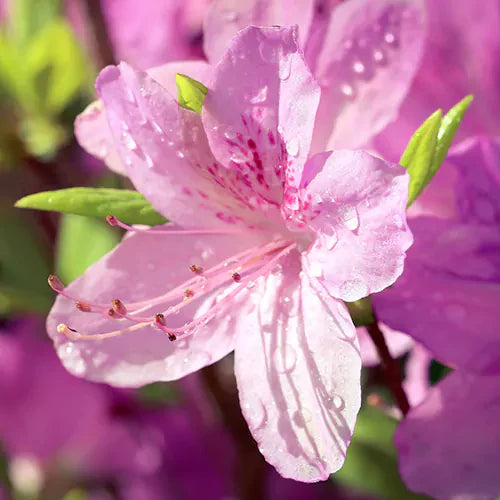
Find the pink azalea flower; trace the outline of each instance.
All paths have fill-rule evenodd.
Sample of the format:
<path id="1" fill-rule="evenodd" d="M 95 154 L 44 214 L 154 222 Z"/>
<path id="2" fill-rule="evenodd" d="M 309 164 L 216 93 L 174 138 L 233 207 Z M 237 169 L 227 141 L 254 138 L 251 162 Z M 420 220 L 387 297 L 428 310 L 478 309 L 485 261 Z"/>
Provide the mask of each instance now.
<path id="1" fill-rule="evenodd" d="M 50 283 L 60 294 L 46 323 L 63 363 L 74 374 L 120 386 L 136 386 L 156 380 L 174 380 L 216 361 L 235 349 L 235 368 L 242 411 L 264 456 L 284 476 L 307 482 L 325 479 L 342 465 L 360 403 L 360 355 L 355 329 L 342 300 L 356 300 L 391 285 L 402 271 L 404 255 L 412 240 L 405 221 L 408 175 L 402 168 L 360 151 L 337 151 L 308 156 L 320 91 L 298 48 L 296 28 L 243 29 L 231 43 L 211 79 L 201 116 L 178 106 L 168 87 L 125 64 L 104 69 L 96 84 L 109 125 L 92 131 L 92 142 L 99 136 L 119 156 L 136 188 L 174 224 L 148 230 L 133 228 L 121 244 L 65 289 L 55 277 Z M 127 227 L 112 217 L 110 222 Z"/>
<path id="2" fill-rule="evenodd" d="M 405 332 L 423 344 L 442 362 L 477 373 L 490 374 L 500 373 L 500 340 L 496 323 L 500 298 L 500 227 L 500 141 L 483 138 L 472 138 L 455 147 L 444 168 L 449 179 L 454 181 L 447 186 L 449 192 L 439 204 L 447 207 L 447 218 L 421 216 L 410 219 L 410 226 L 415 236 L 415 244 L 409 252 L 404 273 L 394 286 L 373 297 L 373 304 L 380 319 L 392 328 Z"/>
<path id="3" fill-rule="evenodd" d="M 239 29 L 249 25 L 271 26 L 298 24 L 306 61 L 322 89 L 312 146 L 314 152 L 342 148 L 356 148 L 367 144 L 372 137 L 397 117 L 398 110 L 409 88 L 418 67 L 425 39 L 424 18 L 424 2 L 420 0 L 379 0 L 375 2 L 369 0 L 329 1 L 302 0 L 291 2 L 280 0 L 270 0 L 264 3 L 258 0 L 244 0 L 237 3 L 227 0 L 215 0 L 208 9 L 204 25 L 204 48 L 208 61 L 214 65 L 218 62 L 229 42 Z"/>
<path id="4" fill-rule="evenodd" d="M 151 76 L 170 89 L 173 83 L 172 73 L 181 72 L 204 81 L 209 81 L 209 75 L 224 53 L 233 36 L 241 29 L 250 25 L 268 26 L 297 24 L 300 28 L 301 44 L 305 52 L 306 62 L 321 87 L 321 101 L 316 118 L 311 149 L 313 153 L 342 148 L 356 148 L 365 145 L 389 123 L 397 117 L 399 107 L 409 89 L 420 60 L 425 37 L 423 0 L 380 0 L 373 2 L 366 0 L 333 1 L 328 4 L 311 0 L 288 2 L 281 0 L 270 0 L 263 3 L 256 0 L 242 0 L 237 3 L 226 0 L 215 0 L 207 12 L 204 24 L 204 50 L 210 66 L 200 61 L 184 67 L 182 63 L 170 64 L 150 70 Z M 87 151 L 105 161 L 112 170 L 124 174 L 125 170 L 113 148 L 108 147 L 102 133 L 92 139 L 93 131 L 104 129 L 106 122 L 99 103 L 94 103 L 77 119 L 75 133 L 79 141 Z M 265 98 L 263 89 L 262 94 L 253 96 L 254 101 Z M 288 74 L 291 68 L 285 65 L 282 74 Z M 145 68 L 145 61 L 140 61 L 140 67 Z M 399 154 L 405 149 L 402 144 Z"/>
<path id="5" fill-rule="evenodd" d="M 420 405 L 414 407 L 400 424 L 395 435 L 395 443 L 399 453 L 399 468 L 401 475 L 409 488 L 439 500 L 491 500 L 500 496 L 500 484 L 498 473 L 500 466 L 500 455 L 497 450 L 500 439 L 500 399 L 498 395 L 500 376 L 482 377 L 457 371 L 429 390 L 427 397 Z"/>
<path id="6" fill-rule="evenodd" d="M 469 0 L 426 0 L 428 16 L 428 35 L 421 65 L 400 111 L 398 121 L 386 128 L 373 145 L 387 158 L 398 159 L 408 140 L 420 124 L 433 112 L 439 108 L 447 110 L 468 94 L 475 94 L 474 102 L 468 111 L 458 131 L 458 140 L 478 134 L 496 136 L 500 134 L 500 124 L 496 111 L 500 106 L 500 91 L 498 83 L 498 77 L 500 70 L 500 39 L 498 27 L 500 20 L 500 5 L 497 0 L 484 0 L 479 10 L 476 3 Z"/>

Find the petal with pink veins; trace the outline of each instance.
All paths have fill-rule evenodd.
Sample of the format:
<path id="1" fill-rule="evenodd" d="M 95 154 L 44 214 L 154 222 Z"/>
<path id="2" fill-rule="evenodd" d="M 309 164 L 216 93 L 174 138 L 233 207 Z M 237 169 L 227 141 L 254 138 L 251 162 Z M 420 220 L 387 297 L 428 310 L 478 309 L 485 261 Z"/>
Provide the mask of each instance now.
<path id="1" fill-rule="evenodd" d="M 242 29 L 252 25 L 267 27 L 279 25 L 286 26 L 297 24 L 299 28 L 299 34 L 304 45 L 313 15 L 314 0 L 295 0 L 291 2 L 284 0 L 245 0 L 237 2 L 233 0 L 216 0 L 209 6 L 204 22 L 204 49 L 208 59 L 213 64 L 217 64 L 224 54 L 233 37 Z"/>
<path id="2" fill-rule="evenodd" d="M 247 226 L 255 222 L 265 222 L 264 217 L 256 212 L 252 191 L 244 191 L 245 185 L 241 173 L 222 168 L 211 153 L 199 114 L 180 107 L 164 87 L 143 72 L 138 72 L 123 62 L 120 66 L 105 68 L 98 77 L 96 87 L 104 105 L 115 145 L 134 185 L 160 213 L 184 227 L 211 227 L 232 225 Z"/>
<path id="3" fill-rule="evenodd" d="M 65 367 L 74 374 L 92 380 L 106 382 L 116 386 L 137 386 L 156 381 L 177 379 L 216 361 L 232 350 L 236 331 L 245 332 L 253 314 L 254 304 L 250 290 L 245 290 L 231 303 L 231 310 L 203 324 L 189 337 L 183 340 L 180 334 L 175 342 L 171 342 L 163 332 L 151 326 L 103 340 L 70 340 L 57 331 L 57 325 L 63 323 L 84 334 L 97 334 L 121 329 L 135 324 L 125 319 L 112 319 L 105 315 L 77 311 L 74 301 L 58 296 L 47 320 L 47 330 Z M 167 306 L 183 300 L 183 289 L 174 300 L 151 306 L 149 301 L 174 289 L 193 276 L 188 266 L 198 264 L 207 269 L 236 253 L 261 242 L 257 238 L 243 235 L 239 237 L 220 235 L 211 236 L 187 235 L 181 236 L 155 235 L 153 231 L 131 235 L 66 288 L 67 292 L 85 302 L 111 304 L 112 299 L 119 298 L 128 309 L 133 302 L 145 301 L 144 309 L 138 315 L 153 319 L 154 314 L 167 311 Z M 206 310 L 220 299 L 221 289 L 216 289 L 203 296 L 204 279 L 202 274 L 193 287 L 196 293 L 192 301 L 178 312 L 166 318 L 169 325 L 181 326 Z M 196 300 L 199 290 L 200 298 Z"/>
<path id="4" fill-rule="evenodd" d="M 500 339 L 496 322 L 500 300 L 500 231 L 489 226 L 467 225 L 430 217 L 419 217 L 409 222 L 415 238 L 415 244 L 409 251 L 403 275 L 393 286 L 371 298 L 379 319 L 391 327 L 405 332 L 426 346 L 436 358 L 452 366 L 456 366 L 478 373 L 491 374 L 500 373 Z"/>
<path id="5" fill-rule="evenodd" d="M 235 350 L 235 367 L 241 407 L 250 429 L 267 461 L 273 465 L 283 477 L 308 482 L 323 480 L 342 466 L 360 404 L 360 373 L 361 363 L 355 328 L 343 303 L 313 288 L 310 277 L 300 271 L 300 256 L 295 252 L 284 261 L 282 270 L 270 275 L 260 286 L 262 296 L 256 317 L 258 322 L 251 331 L 238 331 Z"/>
<path id="6" fill-rule="evenodd" d="M 306 205 L 304 221 L 315 234 L 315 241 L 303 257 L 304 264 L 312 274 L 318 277 L 332 296 L 348 301 L 354 301 L 373 293 L 378 292 L 392 284 L 402 272 L 405 254 L 412 242 L 412 237 L 407 225 L 405 214 L 409 176 L 402 167 L 384 161 L 365 152 L 344 150 L 320 155 L 320 161 L 314 156 L 306 165 L 302 182 L 303 198 Z"/>
<path id="7" fill-rule="evenodd" d="M 428 495 L 439 500 L 490 500 L 498 497 L 500 490 L 498 471 L 500 470 L 500 456 L 498 452 L 498 444 L 500 440 L 500 399 L 498 389 L 500 385 L 500 377 L 478 377 L 456 371 L 431 389 L 423 403 L 413 408 L 399 426 L 395 435 L 395 443 L 399 453 L 399 468 L 402 478 L 411 490 Z"/>
<path id="8" fill-rule="evenodd" d="M 211 148 L 216 158 L 228 169 L 241 172 L 251 188 L 262 200 L 276 206 L 281 203 L 285 184 L 299 178 L 308 155 L 315 117 L 320 95 L 320 89 L 307 67 L 297 43 L 297 27 L 260 29 L 255 27 L 248 27 L 236 35 L 215 71 L 212 88 L 206 96 L 202 113 L 203 120 Z"/>
<path id="9" fill-rule="evenodd" d="M 385 0 L 374 2 L 370 0 L 350 0 L 337 6 L 331 17 L 321 50 L 315 62 L 315 75 L 322 88 L 322 98 L 316 121 L 313 151 L 317 152 L 327 149 L 354 148 L 364 145 L 387 125 L 397 117 L 398 110 L 409 89 L 420 60 L 425 37 L 423 0 Z"/>

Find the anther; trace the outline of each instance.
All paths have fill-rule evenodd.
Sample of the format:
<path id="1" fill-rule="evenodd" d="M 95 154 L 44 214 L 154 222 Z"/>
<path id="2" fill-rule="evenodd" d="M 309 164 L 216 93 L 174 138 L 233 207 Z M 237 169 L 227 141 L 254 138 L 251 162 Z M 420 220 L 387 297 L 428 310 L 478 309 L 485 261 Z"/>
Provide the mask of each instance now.
<path id="1" fill-rule="evenodd" d="M 200 274 L 203 272 L 203 268 L 199 265 L 198 264 L 194 264 L 189 266 L 190 271 L 196 274 Z"/>
<path id="2" fill-rule="evenodd" d="M 117 217 L 111 215 L 107 215 L 109 216 L 106 216 L 106 220 L 109 225 L 113 226 L 117 226 L 119 225 L 119 221 L 118 221 Z"/>
<path id="3" fill-rule="evenodd" d="M 118 299 L 113 299 L 112 302 L 112 307 L 113 311 L 119 315 L 123 315 L 122 316 L 127 314 L 127 310 L 123 303 Z"/>
<path id="4" fill-rule="evenodd" d="M 194 292 L 193 290 L 188 288 L 184 292 L 184 296 L 186 299 L 191 298 L 194 296 Z"/>
<path id="5" fill-rule="evenodd" d="M 91 306 L 83 302 L 79 301 L 78 300 L 75 304 L 76 307 L 79 311 L 84 312 L 91 312 L 92 310 Z"/>
<path id="6" fill-rule="evenodd" d="M 48 278 L 48 283 L 51 288 L 55 291 L 57 292 L 61 292 L 64 290 L 64 286 L 57 276 L 53 274 L 50 274 Z"/>
<path id="7" fill-rule="evenodd" d="M 77 332 L 77 331 L 73 329 L 62 323 L 57 326 L 57 331 L 59 334 L 63 334 L 67 337 L 71 339 L 74 339 L 74 334 L 78 333 Z"/>
<path id="8" fill-rule="evenodd" d="M 107 313 L 109 317 L 114 318 L 117 316 L 117 315 L 114 309 L 112 308 L 110 308 Z"/>
<path id="9" fill-rule="evenodd" d="M 166 329 L 166 322 L 165 317 L 162 313 L 158 313 L 154 315 L 154 321 L 155 325 L 168 335 L 169 340 L 172 342 L 176 340 L 176 335 L 170 332 Z"/>
<path id="10" fill-rule="evenodd" d="M 234 282 L 239 283 L 241 280 L 241 276 L 238 272 L 234 272 L 232 275 L 232 278 Z"/>

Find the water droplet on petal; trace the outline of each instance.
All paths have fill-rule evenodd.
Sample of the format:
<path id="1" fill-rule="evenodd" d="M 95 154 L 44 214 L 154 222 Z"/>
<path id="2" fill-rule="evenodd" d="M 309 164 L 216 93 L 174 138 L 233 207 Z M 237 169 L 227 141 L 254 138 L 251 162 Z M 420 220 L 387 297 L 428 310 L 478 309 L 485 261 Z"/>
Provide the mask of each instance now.
<path id="1" fill-rule="evenodd" d="M 291 138 L 286 144 L 286 149 L 288 154 L 295 157 L 299 154 L 300 146 L 298 140 L 295 138 Z"/>
<path id="2" fill-rule="evenodd" d="M 355 92 L 354 87 L 350 84 L 345 82 L 341 84 L 340 85 L 340 91 L 345 97 L 350 98 L 354 98 L 355 96 Z"/>
<path id="3" fill-rule="evenodd" d="M 343 205 L 339 211 L 341 219 L 343 223 L 348 229 L 352 231 L 356 231 L 359 227 L 360 222 L 359 219 L 359 215 L 356 207 L 352 205 Z"/>
<path id="4" fill-rule="evenodd" d="M 243 410 L 247 421 L 251 429 L 256 430 L 264 427 L 267 422 L 267 412 L 261 400 L 257 400 L 257 401 L 251 404 L 247 402 L 243 404 Z"/>
<path id="5" fill-rule="evenodd" d="M 300 410 L 296 410 L 292 415 L 292 419 L 295 424 L 300 427 L 306 427 L 307 423 L 311 422 L 312 418 L 312 414 L 311 413 L 307 408 L 304 408 Z"/>
<path id="6" fill-rule="evenodd" d="M 263 102 L 267 100 L 268 87 L 269 86 L 265 85 L 254 95 L 249 98 L 249 102 L 253 104 L 258 104 Z"/>
<path id="7" fill-rule="evenodd" d="M 274 353 L 273 357 L 274 365 L 278 373 L 285 373 L 289 372 L 294 369 L 297 359 L 297 354 L 294 348 L 289 344 L 285 344 L 282 346 L 277 348 Z"/>
<path id="8" fill-rule="evenodd" d="M 374 49 L 372 54 L 373 60 L 376 63 L 380 65 L 383 65 L 386 61 L 386 57 L 384 53 L 381 49 Z"/>
<path id="9" fill-rule="evenodd" d="M 267 41 L 265 42 L 261 42 L 259 46 L 259 52 L 263 60 L 270 63 L 274 63 L 277 62 L 279 55 L 278 46 L 270 43 Z"/>
<path id="10" fill-rule="evenodd" d="M 122 133 L 122 137 L 124 145 L 130 150 L 132 151 L 138 148 L 136 143 L 130 134 L 126 131 L 125 131 L 123 132 Z"/>
<path id="11" fill-rule="evenodd" d="M 394 33 L 390 32 L 386 32 L 384 35 L 384 41 L 389 45 L 394 45 L 397 41 L 397 39 Z"/>
<path id="12" fill-rule="evenodd" d="M 184 154 L 183 152 L 179 150 L 180 151 L 176 151 L 176 156 L 181 159 L 183 159 L 185 155 Z"/>
<path id="13" fill-rule="evenodd" d="M 365 71 L 365 65 L 360 61 L 355 61 L 352 66 L 352 70 L 357 74 L 363 74 Z"/>
<path id="14" fill-rule="evenodd" d="M 329 406 L 334 408 L 338 410 L 342 410 L 344 408 L 345 404 L 343 398 L 338 395 L 334 395 L 330 397 L 329 397 L 327 401 L 328 405 Z"/>

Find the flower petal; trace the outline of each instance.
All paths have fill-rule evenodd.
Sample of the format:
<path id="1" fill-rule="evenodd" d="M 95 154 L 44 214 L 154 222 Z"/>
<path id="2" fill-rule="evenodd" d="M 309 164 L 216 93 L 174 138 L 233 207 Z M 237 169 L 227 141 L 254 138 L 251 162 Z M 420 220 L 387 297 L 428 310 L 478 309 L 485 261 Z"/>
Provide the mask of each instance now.
<path id="1" fill-rule="evenodd" d="M 126 175 L 126 170 L 116 150 L 107 119 L 106 114 L 101 101 L 94 101 L 83 112 L 78 115 L 75 121 L 75 135 L 79 143 L 87 152 L 104 161 L 109 168 L 119 174 Z M 185 62 L 175 62 L 152 68 L 148 71 L 149 75 L 164 87 L 172 96 L 176 95 L 175 73 L 181 73 L 186 74 L 195 79 L 201 81 L 208 82 L 211 77 L 211 68 L 205 61 L 187 61 Z"/>
<path id="2" fill-rule="evenodd" d="M 299 28 L 299 34 L 304 42 L 312 20 L 314 4 L 313 0 L 297 0 L 290 2 L 283 0 L 268 0 L 264 2 L 257 0 L 245 0 L 237 2 L 233 0 L 215 0 L 208 9 L 204 23 L 204 49 L 208 59 L 213 64 L 218 63 L 232 39 L 238 31 L 251 25 L 258 26 L 274 26 L 278 25 L 287 26 L 297 24 Z"/>
<path id="3" fill-rule="evenodd" d="M 241 195 L 237 189 L 242 182 L 240 172 L 227 171 L 219 166 L 212 155 L 198 114 L 180 107 L 165 89 L 145 73 L 137 71 L 123 63 L 117 67 L 108 67 L 102 71 L 95 85 L 106 109 L 107 117 L 116 147 L 126 167 L 128 175 L 136 187 L 161 214 L 185 227 L 210 227 L 232 224 L 244 225 L 264 218 L 257 214 L 248 196 Z"/>
<path id="4" fill-rule="evenodd" d="M 211 148 L 215 156 L 226 168 L 242 172 L 251 189 L 265 202 L 277 205 L 282 201 L 284 182 L 299 178 L 308 153 L 320 92 L 319 88 L 305 64 L 297 42 L 297 28 L 262 28 L 250 27 L 243 30 L 235 37 L 215 71 L 212 90 L 206 96 L 202 115 Z"/>
<path id="5" fill-rule="evenodd" d="M 457 500 L 461 499 L 474 500 L 487 500 L 498 497 L 500 493 L 498 474 L 500 467 L 500 458 L 497 445 L 500 441 L 500 399 L 498 395 L 500 377 L 476 377 L 457 372 L 449 375 L 446 379 L 430 390 L 427 399 L 420 405 L 413 408 L 399 426 L 395 435 L 395 443 L 399 453 L 399 467 L 401 475 L 409 488 L 437 499 Z"/>
<path id="6" fill-rule="evenodd" d="M 496 321 L 500 299 L 500 232 L 488 226 L 464 225 L 431 217 L 418 217 L 409 223 L 415 237 L 415 244 L 409 252 L 403 275 L 392 287 L 371 298 L 379 319 L 391 327 L 405 332 L 423 344 L 441 361 L 479 373 L 500 373 L 500 339 Z"/>
<path id="7" fill-rule="evenodd" d="M 397 116 L 397 112 L 410 86 L 421 56 L 425 33 L 423 28 L 424 4 L 423 0 L 383 0 L 375 2 L 368 0 L 351 0 L 338 5 L 332 15 L 324 40 L 322 49 L 315 63 L 315 74 L 322 88 L 322 97 L 316 123 L 313 151 L 318 152 L 326 149 L 355 148 L 365 144 Z"/>
<path id="8" fill-rule="evenodd" d="M 298 255 L 294 253 L 283 264 L 283 271 L 270 275 L 263 286 L 258 315 L 260 323 L 251 331 L 238 331 L 235 352 L 235 368 L 242 410 L 260 450 L 268 462 L 274 466 L 282 476 L 306 482 L 323 480 L 342 466 L 360 404 L 360 356 L 354 326 L 343 303 L 313 289 L 310 279 L 303 272 L 299 278 L 300 267 Z"/>
<path id="9" fill-rule="evenodd" d="M 409 174 L 401 167 L 391 164 L 362 151 L 336 151 L 328 156 L 322 154 L 320 164 L 314 156 L 306 166 L 303 180 L 304 196 L 308 202 L 307 223 L 316 234 L 316 241 L 304 256 L 304 263 L 312 274 L 320 278 L 332 296 L 348 301 L 354 301 L 385 288 L 393 283 L 402 272 L 405 252 L 411 244 L 412 238 L 406 223 L 405 214 Z"/>
<path id="10" fill-rule="evenodd" d="M 176 379 L 218 360 L 233 349 L 233 337 L 236 330 L 245 331 L 247 319 L 250 323 L 253 302 L 249 298 L 250 291 L 243 291 L 232 304 L 231 312 L 213 319 L 189 337 L 172 342 L 158 329 L 148 326 L 136 331 L 100 341 L 70 341 L 56 330 L 58 323 L 64 323 L 81 332 L 91 334 L 116 330 L 134 324 L 126 320 L 116 320 L 96 314 L 79 312 L 72 301 L 59 295 L 48 318 L 47 329 L 66 368 L 75 375 L 120 386 L 137 386 L 155 381 Z M 114 250 L 88 269 L 86 273 L 67 287 L 67 292 L 89 301 L 109 304 L 117 297 L 125 304 L 149 299 L 164 294 L 193 276 L 188 266 L 196 262 L 207 269 L 236 253 L 256 244 L 256 239 L 249 236 L 232 237 L 223 235 L 209 236 L 186 235 L 182 236 L 155 235 L 153 230 L 146 233 L 137 233 L 125 238 Z M 180 326 L 198 316 L 216 301 L 220 288 L 197 301 L 195 296 L 193 303 L 172 316 L 172 324 Z M 153 318 L 154 313 L 165 312 L 166 305 L 149 307 L 140 315 Z"/>

